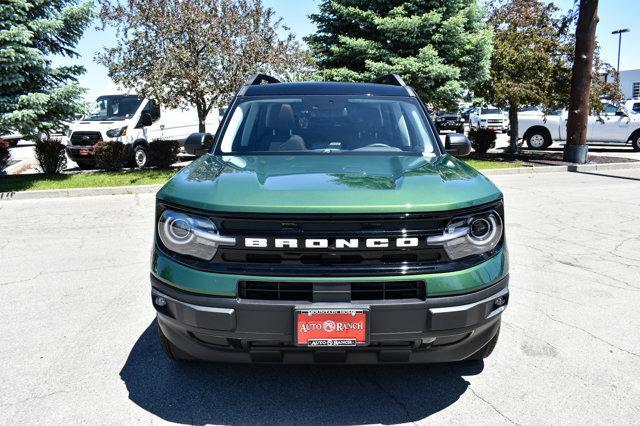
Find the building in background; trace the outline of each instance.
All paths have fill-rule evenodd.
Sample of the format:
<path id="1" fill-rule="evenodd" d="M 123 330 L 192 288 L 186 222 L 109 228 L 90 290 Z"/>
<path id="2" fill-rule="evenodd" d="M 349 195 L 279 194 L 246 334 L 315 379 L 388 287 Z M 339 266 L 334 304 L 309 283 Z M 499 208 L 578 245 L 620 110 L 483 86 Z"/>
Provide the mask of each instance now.
<path id="1" fill-rule="evenodd" d="M 622 92 L 625 99 L 640 98 L 640 69 L 636 69 L 632 70 L 626 70 L 620 71 L 620 88 Z"/>

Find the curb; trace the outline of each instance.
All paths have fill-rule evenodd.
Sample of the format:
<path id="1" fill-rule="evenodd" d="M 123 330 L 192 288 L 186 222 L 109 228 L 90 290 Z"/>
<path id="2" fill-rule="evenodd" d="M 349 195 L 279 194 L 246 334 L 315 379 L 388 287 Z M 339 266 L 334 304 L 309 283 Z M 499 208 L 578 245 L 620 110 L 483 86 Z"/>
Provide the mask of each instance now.
<path id="1" fill-rule="evenodd" d="M 24 159 L 20 160 L 16 163 L 6 168 L 5 171 L 6 175 L 12 175 L 17 171 L 25 167 L 31 167 L 31 163 L 30 160 Z"/>
<path id="2" fill-rule="evenodd" d="M 0 192 L 0 200 L 23 200 L 32 199 L 55 198 L 94 196 L 119 195 L 149 193 L 156 193 L 163 185 L 140 185 L 138 186 L 108 187 L 92 188 L 79 188 L 55 190 L 22 191 L 14 192 Z"/>
<path id="3" fill-rule="evenodd" d="M 640 162 L 626 162 L 624 163 L 587 164 L 581 165 L 575 164 L 564 166 L 552 166 L 530 167 L 507 168 L 499 169 L 480 169 L 479 171 L 483 174 L 489 176 L 501 175 L 524 174 L 552 173 L 555 172 L 588 172 L 610 170 L 617 170 L 636 169 L 640 168 Z"/>
<path id="4" fill-rule="evenodd" d="M 156 193 L 163 185 L 140 185 L 138 186 L 110 187 L 92 188 L 82 188 L 55 190 L 23 191 L 13 192 L 0 192 L 0 200 L 19 200 L 75 197 L 136 194 L 149 193 Z M 588 172 L 610 170 L 640 169 L 640 162 L 593 164 L 579 165 L 557 166 L 528 167 L 493 169 L 479 169 L 481 173 L 487 176 L 523 174 L 531 174 L 561 172 Z"/>

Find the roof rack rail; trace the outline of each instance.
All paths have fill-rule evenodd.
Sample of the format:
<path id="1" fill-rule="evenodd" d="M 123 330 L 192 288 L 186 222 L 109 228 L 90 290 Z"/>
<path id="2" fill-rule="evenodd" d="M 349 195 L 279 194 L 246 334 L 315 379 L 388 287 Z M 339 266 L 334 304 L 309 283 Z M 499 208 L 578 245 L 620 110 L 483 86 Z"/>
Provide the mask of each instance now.
<path id="1" fill-rule="evenodd" d="M 282 82 L 278 79 L 269 75 L 261 73 L 258 73 L 253 75 L 249 78 L 245 84 L 248 85 L 259 85 L 264 83 L 269 84 L 278 83 Z"/>
<path id="2" fill-rule="evenodd" d="M 407 86 L 403 79 L 399 75 L 395 74 L 388 74 L 375 78 L 370 82 L 376 84 L 381 84 L 401 86 L 405 87 Z"/>

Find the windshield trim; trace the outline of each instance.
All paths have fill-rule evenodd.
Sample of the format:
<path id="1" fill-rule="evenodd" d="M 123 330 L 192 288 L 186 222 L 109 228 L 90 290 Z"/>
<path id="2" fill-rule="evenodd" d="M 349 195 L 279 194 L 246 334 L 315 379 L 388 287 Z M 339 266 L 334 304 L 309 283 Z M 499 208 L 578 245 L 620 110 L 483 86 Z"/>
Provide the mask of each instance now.
<path id="1" fill-rule="evenodd" d="M 425 105 L 419 97 L 364 95 L 338 95 L 334 94 L 320 95 L 295 95 L 298 96 L 316 96 L 320 97 L 351 96 L 365 98 L 375 98 L 379 97 L 387 99 L 396 99 L 406 101 L 415 101 L 419 109 L 422 113 L 422 117 L 425 121 L 427 130 L 432 138 L 433 152 L 417 151 L 368 151 L 364 150 L 360 151 L 333 151 L 329 152 L 321 151 L 279 151 L 241 152 L 243 153 L 234 152 L 226 153 L 221 150 L 222 139 L 229 125 L 231 118 L 231 112 L 241 103 L 251 99 L 259 100 L 266 99 L 271 99 L 281 97 L 287 99 L 292 97 L 285 95 L 262 95 L 242 96 L 236 95 L 232 100 L 228 106 L 223 117 L 222 121 L 218 127 L 214 136 L 214 142 L 208 153 L 215 156 L 239 156 L 250 155 L 255 156 L 268 155 L 369 155 L 414 156 L 442 156 L 447 154 L 443 142 Z"/>

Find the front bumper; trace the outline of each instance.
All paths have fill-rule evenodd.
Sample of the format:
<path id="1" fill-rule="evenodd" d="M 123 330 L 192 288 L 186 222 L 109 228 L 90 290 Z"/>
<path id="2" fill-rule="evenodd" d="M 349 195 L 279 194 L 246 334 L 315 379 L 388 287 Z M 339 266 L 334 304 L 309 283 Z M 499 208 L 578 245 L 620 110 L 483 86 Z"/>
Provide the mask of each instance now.
<path id="1" fill-rule="evenodd" d="M 72 145 L 69 143 L 67 143 L 66 148 L 67 155 L 74 161 L 78 160 L 90 162 L 96 161 L 93 154 L 94 145 Z M 122 138 L 107 138 L 103 141 L 109 142 L 116 141 L 122 141 L 125 145 L 125 156 L 130 155 L 131 151 L 131 145 L 128 141 L 124 140 L 119 140 Z"/>
<path id="2" fill-rule="evenodd" d="M 490 129 L 498 131 L 507 131 L 509 127 L 508 125 L 496 123 L 480 123 L 480 127 L 486 129 Z"/>
<path id="3" fill-rule="evenodd" d="M 449 130 L 456 131 L 462 129 L 464 129 L 464 124 L 466 124 L 462 121 L 456 122 L 447 121 L 449 122 L 436 122 L 436 127 L 440 130 Z"/>
<path id="4" fill-rule="evenodd" d="M 151 275 L 153 305 L 157 311 L 158 323 L 165 336 L 176 346 L 196 359 L 212 361 L 235 362 L 313 363 L 318 362 L 367 364 L 383 362 L 404 363 L 421 363 L 448 362 L 464 360 L 485 346 L 496 334 L 499 328 L 501 315 L 508 303 L 508 276 L 479 291 L 462 295 L 428 298 L 424 301 L 415 299 L 343 303 L 318 303 L 279 301 L 265 301 L 200 295 L 180 290 Z M 294 346 L 294 309 L 309 308 L 347 308 L 364 307 L 369 309 L 369 346 L 355 348 L 312 349 Z M 495 303 L 498 298 L 503 303 Z"/>

